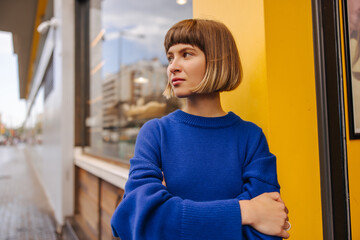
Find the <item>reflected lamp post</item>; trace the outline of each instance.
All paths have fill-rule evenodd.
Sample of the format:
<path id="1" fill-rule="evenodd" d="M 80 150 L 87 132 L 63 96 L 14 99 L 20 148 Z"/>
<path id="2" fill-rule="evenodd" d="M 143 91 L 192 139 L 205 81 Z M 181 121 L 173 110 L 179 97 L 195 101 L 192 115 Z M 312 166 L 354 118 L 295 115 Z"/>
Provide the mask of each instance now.
<path id="1" fill-rule="evenodd" d="M 145 38 L 145 34 L 139 34 L 128 31 L 121 30 L 119 31 L 110 33 L 105 35 L 104 38 L 105 41 L 116 40 L 117 37 L 117 47 L 118 47 L 117 51 L 112 51 L 116 54 L 112 55 L 117 60 L 118 70 L 117 75 L 116 82 L 121 85 L 123 71 L 122 67 L 123 43 L 123 38 L 125 37 L 142 39 Z M 114 139 L 119 139 L 121 135 L 121 129 L 124 124 L 122 121 L 126 117 L 122 114 L 122 109 L 121 104 L 128 102 L 121 99 L 121 91 L 122 87 L 117 87 L 116 91 L 116 102 L 117 100 L 116 108 L 118 112 L 116 115 L 118 116 L 118 122 L 110 132 L 107 141 L 112 142 L 118 142 Z"/>
<path id="2" fill-rule="evenodd" d="M 119 69 L 118 76 L 119 82 L 122 82 L 122 71 L 121 73 L 122 67 L 122 59 L 123 37 L 132 37 L 141 39 L 145 38 L 145 36 L 144 34 L 140 34 L 134 33 L 127 31 L 119 31 L 118 34 L 118 63 Z M 119 97 L 121 100 L 121 91 L 119 88 Z"/>

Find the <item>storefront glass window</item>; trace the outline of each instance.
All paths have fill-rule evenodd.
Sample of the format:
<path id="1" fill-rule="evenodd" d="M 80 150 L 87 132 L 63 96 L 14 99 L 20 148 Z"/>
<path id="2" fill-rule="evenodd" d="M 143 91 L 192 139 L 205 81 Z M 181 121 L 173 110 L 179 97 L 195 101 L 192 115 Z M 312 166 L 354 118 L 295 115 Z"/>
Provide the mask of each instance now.
<path id="1" fill-rule="evenodd" d="M 85 149 L 88 153 L 127 162 L 133 155 L 135 140 L 141 126 L 150 119 L 163 116 L 179 108 L 181 104 L 178 99 L 171 99 L 167 100 L 162 95 L 167 82 L 166 69 L 167 61 L 163 45 L 163 40 L 167 30 L 175 23 L 183 19 L 192 18 L 192 1 L 166 0 L 139 0 L 135 1 L 117 0 L 90 0 L 90 76 L 89 105 L 90 113 L 86 120 L 86 125 L 89 130 L 89 146 Z"/>

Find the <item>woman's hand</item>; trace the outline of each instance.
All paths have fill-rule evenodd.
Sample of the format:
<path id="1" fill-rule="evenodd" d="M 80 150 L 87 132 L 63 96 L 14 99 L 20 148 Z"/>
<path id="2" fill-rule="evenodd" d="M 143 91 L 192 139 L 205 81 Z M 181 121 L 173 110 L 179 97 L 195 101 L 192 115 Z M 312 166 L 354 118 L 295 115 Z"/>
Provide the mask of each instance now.
<path id="1" fill-rule="evenodd" d="M 166 188 L 167 186 L 166 185 L 165 176 L 164 178 L 164 173 L 162 171 L 163 177 L 162 186 L 163 184 Z"/>
<path id="2" fill-rule="evenodd" d="M 280 196 L 280 194 L 276 192 L 272 192 L 270 193 L 264 193 L 250 200 L 240 200 L 239 202 L 241 210 L 242 218 L 242 224 L 251 226 L 258 231 L 265 234 L 270 235 L 282 237 L 287 239 L 291 235 L 284 229 L 288 229 L 290 225 L 288 221 L 288 210 Z"/>

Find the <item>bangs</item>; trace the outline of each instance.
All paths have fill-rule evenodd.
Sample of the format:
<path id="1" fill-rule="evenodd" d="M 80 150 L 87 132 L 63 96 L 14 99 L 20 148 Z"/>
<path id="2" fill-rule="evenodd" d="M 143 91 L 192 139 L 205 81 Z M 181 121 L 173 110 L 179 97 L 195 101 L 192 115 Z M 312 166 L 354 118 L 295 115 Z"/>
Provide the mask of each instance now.
<path id="1" fill-rule="evenodd" d="M 165 37 L 164 44 L 165 49 L 167 54 L 170 47 L 177 44 L 188 44 L 193 46 L 197 46 L 198 48 L 204 52 L 205 52 L 205 46 L 203 32 L 199 29 L 199 25 L 198 21 L 194 20 L 192 21 L 184 20 L 174 25 L 167 33 Z"/>

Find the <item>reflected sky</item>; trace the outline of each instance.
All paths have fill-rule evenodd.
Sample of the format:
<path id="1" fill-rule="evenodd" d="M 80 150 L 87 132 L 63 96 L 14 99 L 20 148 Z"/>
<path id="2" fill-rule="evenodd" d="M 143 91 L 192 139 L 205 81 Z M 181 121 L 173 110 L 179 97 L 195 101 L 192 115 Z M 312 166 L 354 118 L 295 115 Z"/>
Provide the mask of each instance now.
<path id="1" fill-rule="evenodd" d="M 157 57 L 163 64 L 167 64 L 167 61 L 163 45 L 164 37 L 168 29 L 177 22 L 183 19 L 192 18 L 192 0 L 188 1 L 186 5 L 178 5 L 175 0 L 135 0 L 131 1 L 125 0 L 101 0 L 102 18 L 102 26 L 106 31 L 103 43 L 103 58 L 106 63 L 103 69 L 104 74 L 119 72 L 119 66 L 131 64 L 143 60 L 149 60 Z"/>

